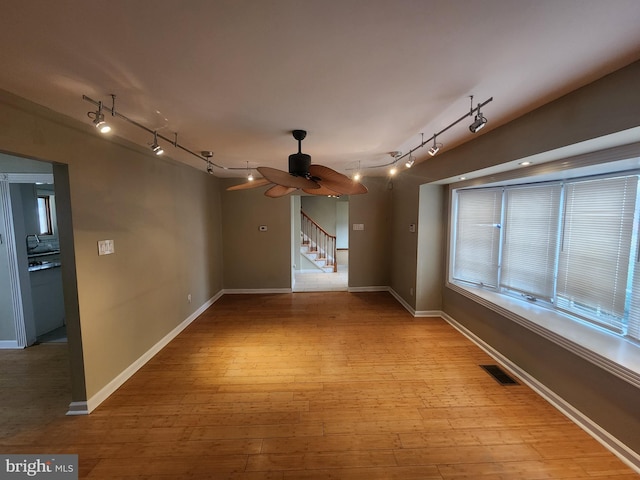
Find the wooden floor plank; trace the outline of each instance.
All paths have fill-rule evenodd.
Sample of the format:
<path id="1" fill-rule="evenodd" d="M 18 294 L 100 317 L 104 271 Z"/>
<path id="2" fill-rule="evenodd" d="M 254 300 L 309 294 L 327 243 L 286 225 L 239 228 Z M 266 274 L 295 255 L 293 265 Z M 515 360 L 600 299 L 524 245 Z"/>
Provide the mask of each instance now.
<path id="1" fill-rule="evenodd" d="M 224 295 L 88 417 L 65 417 L 70 395 L 65 346 L 40 345 L 21 351 L 0 351 L 2 370 L 0 397 L 0 451 L 4 453 L 78 453 L 81 479 L 167 480 L 184 479 L 276 480 L 357 479 L 445 480 L 566 479 L 628 480 L 639 476 L 525 385 L 501 387 L 478 366 L 494 361 L 441 319 L 413 318 L 388 293 L 312 293 L 261 295 Z"/>

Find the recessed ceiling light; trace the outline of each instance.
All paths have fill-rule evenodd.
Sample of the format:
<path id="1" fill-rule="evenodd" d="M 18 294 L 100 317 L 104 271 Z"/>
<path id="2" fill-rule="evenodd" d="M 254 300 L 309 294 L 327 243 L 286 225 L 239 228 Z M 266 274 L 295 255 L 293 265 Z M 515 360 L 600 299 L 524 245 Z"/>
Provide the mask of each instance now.
<path id="1" fill-rule="evenodd" d="M 527 166 L 532 164 L 532 162 L 530 161 L 524 161 L 519 163 L 520 166 Z"/>
<path id="2" fill-rule="evenodd" d="M 466 180 L 466 177 L 462 176 L 458 178 L 460 179 L 458 180 Z"/>

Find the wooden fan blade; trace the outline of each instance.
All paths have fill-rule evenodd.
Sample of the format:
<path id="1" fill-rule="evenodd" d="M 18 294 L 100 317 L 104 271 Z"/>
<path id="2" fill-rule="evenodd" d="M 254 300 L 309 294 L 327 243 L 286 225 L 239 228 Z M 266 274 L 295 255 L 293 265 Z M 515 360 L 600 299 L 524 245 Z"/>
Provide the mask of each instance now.
<path id="1" fill-rule="evenodd" d="M 317 183 L 304 177 L 294 176 L 284 171 L 268 167 L 258 167 L 257 169 L 263 177 L 269 180 L 269 182 L 286 187 L 297 189 L 314 189 L 319 188 Z"/>
<path id="2" fill-rule="evenodd" d="M 264 192 L 265 196 L 273 198 L 276 198 L 284 196 L 296 190 L 296 188 L 291 187 L 287 187 L 280 185 L 275 185 Z"/>
<path id="3" fill-rule="evenodd" d="M 225 190 L 229 191 L 240 190 L 255 188 L 273 183 L 264 178 L 262 179 L 257 179 L 253 181 L 250 181 L 229 187 Z"/>
<path id="4" fill-rule="evenodd" d="M 341 194 L 350 195 L 363 194 L 368 192 L 367 187 L 328 167 L 321 165 L 310 165 L 309 170 L 310 174 L 314 177 L 319 178 L 318 182 L 321 186 L 339 193 Z"/>
<path id="5" fill-rule="evenodd" d="M 309 190 L 307 189 L 303 189 L 304 192 L 310 194 L 324 196 L 338 196 L 342 195 L 338 192 L 329 189 L 322 185 L 320 185 L 318 189 Z"/>

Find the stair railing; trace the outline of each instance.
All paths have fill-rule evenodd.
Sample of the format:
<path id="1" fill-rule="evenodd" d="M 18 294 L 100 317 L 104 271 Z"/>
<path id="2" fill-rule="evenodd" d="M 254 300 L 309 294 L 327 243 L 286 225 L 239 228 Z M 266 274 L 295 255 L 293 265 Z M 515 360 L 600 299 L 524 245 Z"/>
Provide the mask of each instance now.
<path id="1" fill-rule="evenodd" d="M 333 272 L 337 272 L 337 266 L 336 255 L 337 251 L 336 236 L 329 234 L 312 219 L 301 210 L 301 222 L 302 244 L 308 246 L 311 253 L 316 253 L 319 260 L 324 260 L 326 266 L 333 267 Z"/>

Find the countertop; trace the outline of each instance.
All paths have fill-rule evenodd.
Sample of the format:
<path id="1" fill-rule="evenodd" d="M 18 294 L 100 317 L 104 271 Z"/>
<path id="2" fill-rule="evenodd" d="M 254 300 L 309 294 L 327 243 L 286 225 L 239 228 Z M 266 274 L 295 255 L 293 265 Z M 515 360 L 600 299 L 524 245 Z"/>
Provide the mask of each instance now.
<path id="1" fill-rule="evenodd" d="M 39 261 L 37 262 L 30 262 L 28 269 L 29 272 L 33 272 L 51 269 L 53 268 L 57 268 L 61 266 L 61 262 L 57 261 Z"/>

